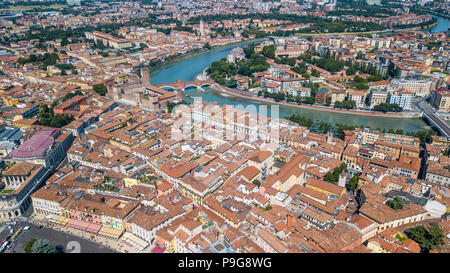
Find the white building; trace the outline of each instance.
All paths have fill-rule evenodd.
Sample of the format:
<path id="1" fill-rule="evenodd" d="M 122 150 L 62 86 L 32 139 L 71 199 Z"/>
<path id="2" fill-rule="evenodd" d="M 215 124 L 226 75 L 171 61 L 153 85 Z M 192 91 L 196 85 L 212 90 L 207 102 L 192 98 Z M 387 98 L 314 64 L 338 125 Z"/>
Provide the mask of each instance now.
<path id="1" fill-rule="evenodd" d="M 245 56 L 242 48 L 238 47 L 230 51 L 230 52 L 227 56 L 227 61 L 231 63 L 235 63 L 236 61 L 241 59 L 245 59 Z"/>
<path id="2" fill-rule="evenodd" d="M 411 107 L 412 93 L 407 91 L 397 91 L 390 94 L 389 93 L 388 99 L 388 103 L 392 104 L 396 104 L 403 108 L 404 109 L 411 109 Z"/>

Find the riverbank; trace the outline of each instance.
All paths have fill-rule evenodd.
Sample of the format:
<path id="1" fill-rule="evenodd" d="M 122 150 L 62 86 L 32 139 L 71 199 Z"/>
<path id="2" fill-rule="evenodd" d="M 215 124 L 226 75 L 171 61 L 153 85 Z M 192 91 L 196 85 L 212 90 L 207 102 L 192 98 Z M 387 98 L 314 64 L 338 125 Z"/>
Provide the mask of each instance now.
<path id="1" fill-rule="evenodd" d="M 435 21 L 434 23 L 427 25 L 419 27 L 405 28 L 399 28 L 395 30 L 402 31 L 409 31 L 426 30 L 431 29 L 438 25 L 438 21 Z"/>
<path id="2" fill-rule="evenodd" d="M 265 98 L 254 95 L 246 94 L 217 84 L 214 85 L 214 89 L 229 95 L 267 103 L 274 103 L 282 105 L 286 105 L 300 108 L 316 110 L 330 112 L 334 112 L 346 114 L 366 116 L 380 117 L 395 118 L 399 119 L 419 117 L 419 115 L 407 117 L 402 113 L 383 113 L 367 111 L 351 110 L 340 109 L 317 105 L 299 104 L 293 102 L 281 101 L 277 101 L 271 98 Z"/>
<path id="3" fill-rule="evenodd" d="M 393 31 L 391 29 L 387 29 L 385 30 L 374 31 L 358 32 L 348 32 L 330 33 L 296 33 L 290 36 L 306 36 L 304 37 L 313 36 L 331 36 L 350 35 L 357 35 L 366 34 L 381 33 Z"/>

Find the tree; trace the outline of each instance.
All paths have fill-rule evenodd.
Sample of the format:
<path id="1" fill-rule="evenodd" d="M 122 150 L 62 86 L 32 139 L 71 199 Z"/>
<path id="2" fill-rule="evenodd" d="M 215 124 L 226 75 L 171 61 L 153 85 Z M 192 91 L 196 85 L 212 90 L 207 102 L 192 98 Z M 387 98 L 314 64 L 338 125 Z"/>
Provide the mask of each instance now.
<path id="1" fill-rule="evenodd" d="M 269 45 L 271 46 L 264 46 L 262 50 L 262 54 L 266 57 L 274 59 L 275 57 L 275 46 L 273 45 Z"/>
<path id="2" fill-rule="evenodd" d="M 251 56 L 255 53 L 254 48 L 254 44 L 252 44 L 248 46 L 243 49 L 245 56 L 247 59 L 250 58 L 251 58 Z"/>
<path id="3" fill-rule="evenodd" d="M 39 107 L 39 120 L 38 124 L 41 125 L 53 127 L 60 128 L 68 124 L 74 120 L 74 117 L 70 115 L 66 114 L 60 114 L 54 115 L 53 113 L 53 109 L 50 109 L 47 105 L 43 104 L 42 103 Z"/>
<path id="4" fill-rule="evenodd" d="M 352 177 L 347 185 L 347 189 L 350 191 L 354 192 L 357 189 L 359 180 L 359 174 L 357 174 Z"/>
<path id="5" fill-rule="evenodd" d="M 435 223 L 431 223 L 427 230 L 423 225 L 409 228 L 405 230 L 405 234 L 411 239 L 417 242 L 421 246 L 421 251 L 426 253 L 434 249 L 438 248 L 445 243 L 444 238 L 444 234 L 441 228 Z"/>
<path id="6" fill-rule="evenodd" d="M 448 157 L 449 157 L 450 152 L 450 148 L 447 149 L 442 151 L 442 154 Z"/>
<path id="7" fill-rule="evenodd" d="M 311 74 L 311 76 L 316 77 L 320 77 L 320 73 L 315 69 L 312 69 Z"/>
<path id="8" fill-rule="evenodd" d="M 69 42 L 67 38 L 65 37 L 64 37 L 61 42 L 60 44 L 61 46 L 65 46 L 69 44 Z"/>
<path id="9" fill-rule="evenodd" d="M 140 50 L 142 50 L 148 47 L 147 44 L 143 43 L 140 43 Z"/>
<path id="10" fill-rule="evenodd" d="M 59 252 L 57 248 L 57 247 L 50 245 L 50 243 L 46 240 L 39 239 L 34 242 L 31 248 L 31 252 L 34 253 L 57 253 Z"/>
<path id="11" fill-rule="evenodd" d="M 343 171 L 346 172 L 347 172 L 347 167 L 346 163 L 342 163 L 342 164 L 333 170 L 333 172 L 329 172 L 324 176 L 324 180 L 331 183 L 335 183 L 339 181 L 339 177 Z"/>
<path id="12" fill-rule="evenodd" d="M 211 45 L 208 43 L 207 43 L 202 47 L 208 50 L 212 49 L 211 48 Z"/>
<path id="13" fill-rule="evenodd" d="M 436 131 L 432 129 L 425 129 L 427 130 L 422 130 L 414 132 L 410 132 L 406 133 L 406 135 L 411 136 L 418 137 L 420 140 L 422 144 L 424 144 L 430 141 L 432 136 L 433 136 L 437 135 L 437 131 Z"/>
<path id="14" fill-rule="evenodd" d="M 32 253 L 32 248 L 33 244 L 37 241 L 36 240 L 35 238 L 31 238 L 26 244 L 24 248 L 24 252 L 27 253 Z"/>
<path id="15" fill-rule="evenodd" d="M 244 48 L 244 52 L 246 55 L 251 54 L 247 59 L 237 61 L 236 63 L 232 63 L 228 62 L 226 58 L 222 58 L 221 60 L 214 62 L 208 67 L 206 71 L 211 79 L 218 83 L 218 84 L 230 87 L 234 87 L 237 85 L 237 81 L 233 78 L 238 74 L 250 77 L 253 73 L 258 72 L 265 71 L 269 66 L 265 58 L 260 54 L 254 52 L 252 44 L 249 48 Z"/>
<path id="16" fill-rule="evenodd" d="M 103 96 L 105 96 L 105 95 L 107 91 L 107 89 L 105 85 L 103 84 L 97 84 L 93 86 L 93 91 Z"/>
<path id="17" fill-rule="evenodd" d="M 260 187 L 261 183 L 258 179 L 255 179 L 252 183 L 257 186 Z"/>
<path id="18" fill-rule="evenodd" d="M 375 110 L 373 111 L 378 111 L 386 113 L 387 112 L 399 112 L 403 111 L 403 108 L 396 104 L 382 103 L 381 103 L 377 105 L 373 108 Z"/>
<path id="19" fill-rule="evenodd" d="M 341 101 L 343 102 L 336 101 L 335 103 L 335 107 L 338 108 L 352 109 L 356 107 L 356 102 L 354 101 Z"/>
<path id="20" fill-rule="evenodd" d="M 354 67 L 349 67 L 346 72 L 347 75 L 355 75 L 357 71 Z"/>
<path id="21" fill-rule="evenodd" d="M 188 105 L 189 103 L 183 100 L 180 102 L 175 103 L 173 102 L 167 101 L 166 104 L 168 113 L 171 113 L 174 107 L 178 105 L 183 104 Z"/>
<path id="22" fill-rule="evenodd" d="M 403 202 L 403 201 L 400 197 L 396 196 L 395 195 L 394 199 L 388 201 L 386 204 L 387 205 L 393 209 L 396 210 L 402 209 L 404 205 Z"/>

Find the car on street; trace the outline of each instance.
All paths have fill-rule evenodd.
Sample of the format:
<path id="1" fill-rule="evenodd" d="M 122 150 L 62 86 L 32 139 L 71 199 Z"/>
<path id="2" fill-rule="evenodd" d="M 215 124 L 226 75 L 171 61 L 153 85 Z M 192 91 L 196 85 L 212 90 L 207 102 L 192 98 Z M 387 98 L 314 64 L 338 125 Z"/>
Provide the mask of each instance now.
<path id="1" fill-rule="evenodd" d="M 23 230 L 26 231 L 30 229 L 30 226 L 25 226 Z"/>

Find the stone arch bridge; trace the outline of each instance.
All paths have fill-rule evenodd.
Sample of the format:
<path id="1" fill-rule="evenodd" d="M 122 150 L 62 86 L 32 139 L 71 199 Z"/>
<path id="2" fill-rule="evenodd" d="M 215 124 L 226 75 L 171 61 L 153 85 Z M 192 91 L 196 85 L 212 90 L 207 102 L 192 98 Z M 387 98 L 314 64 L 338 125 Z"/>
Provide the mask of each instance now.
<path id="1" fill-rule="evenodd" d="M 200 90 L 204 91 L 203 87 L 204 88 L 209 86 L 213 86 L 215 84 L 214 81 L 210 80 L 197 80 L 186 82 L 179 80 L 177 80 L 173 83 L 166 83 L 158 85 L 156 85 L 160 88 L 170 88 L 176 91 L 185 91 L 186 88 L 190 88 L 194 87 Z"/>

